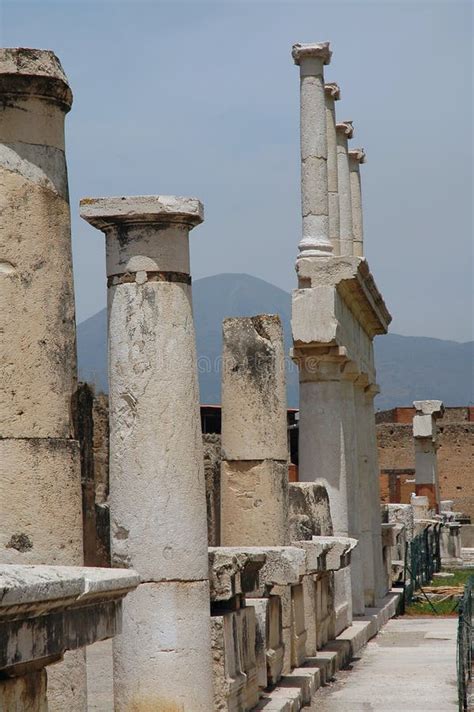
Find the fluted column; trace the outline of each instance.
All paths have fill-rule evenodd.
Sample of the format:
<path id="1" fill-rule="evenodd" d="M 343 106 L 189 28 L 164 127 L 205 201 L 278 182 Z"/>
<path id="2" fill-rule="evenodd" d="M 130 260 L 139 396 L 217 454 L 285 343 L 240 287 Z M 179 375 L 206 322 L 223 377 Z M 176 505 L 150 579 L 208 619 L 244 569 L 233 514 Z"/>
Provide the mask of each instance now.
<path id="1" fill-rule="evenodd" d="M 327 140 L 327 158 L 328 192 L 329 228 L 330 241 L 333 246 L 333 255 L 340 255 L 339 201 L 338 186 L 336 121 L 335 101 L 340 100 L 340 91 L 339 86 L 335 83 L 326 83 L 325 88 L 326 114 Z"/>
<path id="2" fill-rule="evenodd" d="M 80 565 L 83 561 L 81 483 L 79 448 L 73 437 L 71 402 L 76 388 L 75 312 L 72 267 L 70 217 L 64 131 L 65 115 L 72 106 L 72 93 L 60 62 L 52 51 L 18 48 L 0 50 L 0 305 L 0 375 L 0 545 L 2 563 Z M 65 660 L 48 671 L 49 712 L 82 712 L 87 708 L 84 651 L 66 654 Z"/>
<path id="3" fill-rule="evenodd" d="M 353 254 L 360 257 L 364 257 L 362 196 L 361 187 L 360 164 L 366 163 L 366 155 L 363 148 L 358 148 L 348 151 L 351 192 L 352 218 L 353 246 Z"/>
<path id="4" fill-rule="evenodd" d="M 353 132 L 352 121 L 345 121 L 336 124 L 337 146 L 338 186 L 339 197 L 340 231 L 340 254 L 344 256 L 353 254 L 353 236 L 352 213 L 351 185 L 349 168 L 348 147 L 348 139 L 352 138 Z"/>
<path id="5" fill-rule="evenodd" d="M 203 221 L 203 209 L 199 200 L 164 196 L 115 197 L 81 200 L 81 216 L 106 234 L 108 288 L 110 425 L 110 491 L 112 564 L 132 568 L 140 572 L 142 583 L 125 601 L 122 634 L 114 642 L 115 712 L 148 709 L 192 710 L 207 712 L 213 708 L 205 489 L 189 261 L 189 230 Z"/>
<path id="6" fill-rule="evenodd" d="M 328 42 L 312 44 L 294 44 L 292 54 L 295 64 L 300 66 L 300 123 L 301 171 L 302 238 L 299 244 L 299 258 L 309 257 L 314 258 L 326 257 L 331 254 L 333 249 L 329 236 L 328 180 L 327 165 L 327 137 L 324 80 L 324 65 L 330 63 L 331 53 Z"/>

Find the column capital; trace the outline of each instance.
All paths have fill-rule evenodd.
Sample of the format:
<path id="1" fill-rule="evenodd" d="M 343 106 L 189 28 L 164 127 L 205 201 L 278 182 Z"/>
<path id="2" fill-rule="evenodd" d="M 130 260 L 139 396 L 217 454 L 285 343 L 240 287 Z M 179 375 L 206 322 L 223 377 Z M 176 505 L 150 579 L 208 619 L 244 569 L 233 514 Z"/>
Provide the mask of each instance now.
<path id="1" fill-rule="evenodd" d="M 154 224 L 158 223 L 183 225 L 191 229 L 204 221 L 204 211 L 202 203 L 195 198 L 155 195 L 153 196 L 134 196 L 112 197 L 84 198 L 80 200 L 80 216 L 89 223 L 98 229 L 105 232 L 110 228 L 119 225 Z"/>
<path id="2" fill-rule="evenodd" d="M 328 65 L 331 59 L 332 53 L 329 42 L 321 42 L 319 43 L 309 43 L 305 44 L 299 43 L 295 43 L 292 48 L 292 56 L 295 64 L 301 66 L 302 62 L 307 59 L 321 59 L 324 65 Z"/>
<path id="3" fill-rule="evenodd" d="M 362 148 L 356 148 L 348 151 L 348 154 L 349 158 L 356 162 L 358 164 L 362 164 L 366 162 L 366 154 L 364 149 Z"/>
<path id="4" fill-rule="evenodd" d="M 52 51 L 26 48 L 0 48 L 0 95 L 15 95 L 25 97 L 32 96 L 52 100 L 61 106 L 63 111 L 68 112 L 72 105 L 73 95 L 66 76 L 58 58 Z"/>
<path id="5" fill-rule="evenodd" d="M 344 120 L 346 121 L 336 123 L 336 130 L 337 134 L 349 139 L 353 138 L 354 129 L 352 120 Z"/>
<path id="6" fill-rule="evenodd" d="M 325 83 L 324 88 L 326 97 L 335 101 L 340 100 L 341 96 L 340 86 L 335 82 L 331 82 L 329 83 Z"/>
<path id="7" fill-rule="evenodd" d="M 414 401 L 413 404 L 418 414 L 423 415 L 428 415 L 437 418 L 442 416 L 444 412 L 444 403 L 440 400 L 421 400 L 419 401 Z"/>

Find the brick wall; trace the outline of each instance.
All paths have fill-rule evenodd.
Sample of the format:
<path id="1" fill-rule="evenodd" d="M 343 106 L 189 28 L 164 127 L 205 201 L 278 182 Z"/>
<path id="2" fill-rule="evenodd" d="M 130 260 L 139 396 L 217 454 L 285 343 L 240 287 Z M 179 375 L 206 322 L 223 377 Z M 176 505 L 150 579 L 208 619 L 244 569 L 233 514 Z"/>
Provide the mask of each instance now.
<path id="1" fill-rule="evenodd" d="M 474 523 L 474 408 L 446 408 L 444 416 L 437 421 L 438 433 L 438 467 L 441 498 L 454 500 L 454 509 L 468 514 Z M 387 471 L 398 471 L 400 475 L 401 496 L 400 502 L 409 502 L 410 491 L 414 491 L 413 475 L 409 473 L 415 467 L 414 448 L 412 429 L 413 408 L 397 408 L 377 414 L 377 434 L 382 495 L 387 499 L 389 495 L 389 482 L 390 476 Z"/>

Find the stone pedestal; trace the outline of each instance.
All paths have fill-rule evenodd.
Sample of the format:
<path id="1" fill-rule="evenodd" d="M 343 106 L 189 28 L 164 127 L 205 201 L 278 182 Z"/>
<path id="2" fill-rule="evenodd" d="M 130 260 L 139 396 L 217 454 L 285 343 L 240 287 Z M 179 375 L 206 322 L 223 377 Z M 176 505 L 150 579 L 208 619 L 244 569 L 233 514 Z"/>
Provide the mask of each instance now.
<path id="1" fill-rule="evenodd" d="M 413 431 L 415 450 L 416 494 L 428 497 L 430 508 L 438 512 L 440 499 L 437 464 L 436 421 L 443 414 L 444 408 L 442 401 L 436 400 L 426 400 L 424 401 L 413 401 L 416 413 L 413 419 Z"/>
<path id="2" fill-rule="evenodd" d="M 223 546 L 260 546 L 283 545 L 288 542 L 288 459 L 283 334 L 279 316 L 262 315 L 249 318 L 232 318 L 224 320 L 223 329 L 222 434 L 221 505 L 221 540 Z"/>
<path id="3" fill-rule="evenodd" d="M 64 137 L 64 119 L 72 104 L 72 93 L 58 58 L 49 50 L 21 49 L 0 49 L 0 94 L 3 102 L 0 117 L 0 173 L 2 218 L 0 228 L 0 301 L 2 305 L 0 368 L 0 544 L 3 562 L 14 564 L 48 564 L 79 565 L 83 564 L 81 485 L 79 449 L 73 438 L 71 411 L 72 399 L 76 386 L 76 352 L 69 202 Z M 65 662 L 50 673 L 48 684 L 49 712 L 84 712 L 86 708 L 86 685 L 83 652 L 66 656 Z"/>
<path id="4" fill-rule="evenodd" d="M 208 580 L 206 506 L 189 262 L 188 231 L 203 220 L 202 204 L 194 199 L 158 196 L 82 199 L 81 216 L 106 234 L 108 288 L 110 421 L 110 492 L 112 564 L 135 567 L 143 581 L 127 601 L 124 609 L 123 634 L 114 644 L 115 709 L 119 712 L 136 708 L 192 709 L 201 712 L 211 710 L 213 703 Z"/>

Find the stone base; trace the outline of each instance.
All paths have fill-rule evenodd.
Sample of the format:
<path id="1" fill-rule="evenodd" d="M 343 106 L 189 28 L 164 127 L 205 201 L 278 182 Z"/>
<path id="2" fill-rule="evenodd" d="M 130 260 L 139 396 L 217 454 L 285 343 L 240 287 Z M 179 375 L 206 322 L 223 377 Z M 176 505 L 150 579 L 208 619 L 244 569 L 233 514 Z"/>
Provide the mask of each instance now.
<path id="1" fill-rule="evenodd" d="M 288 463 L 274 460 L 250 461 L 229 461 L 223 460 L 221 466 L 221 546 L 253 546 L 257 541 L 260 546 L 278 546 L 289 543 L 287 527 L 288 513 Z"/>
<path id="2" fill-rule="evenodd" d="M 212 670 L 209 609 L 209 586 L 206 580 L 193 582 L 175 582 L 143 583 L 124 601 L 123 610 L 122 634 L 113 639 L 115 712 L 128 712 L 132 709 L 165 709 L 174 710 L 189 709 L 198 712 L 209 712 L 213 707 Z"/>

